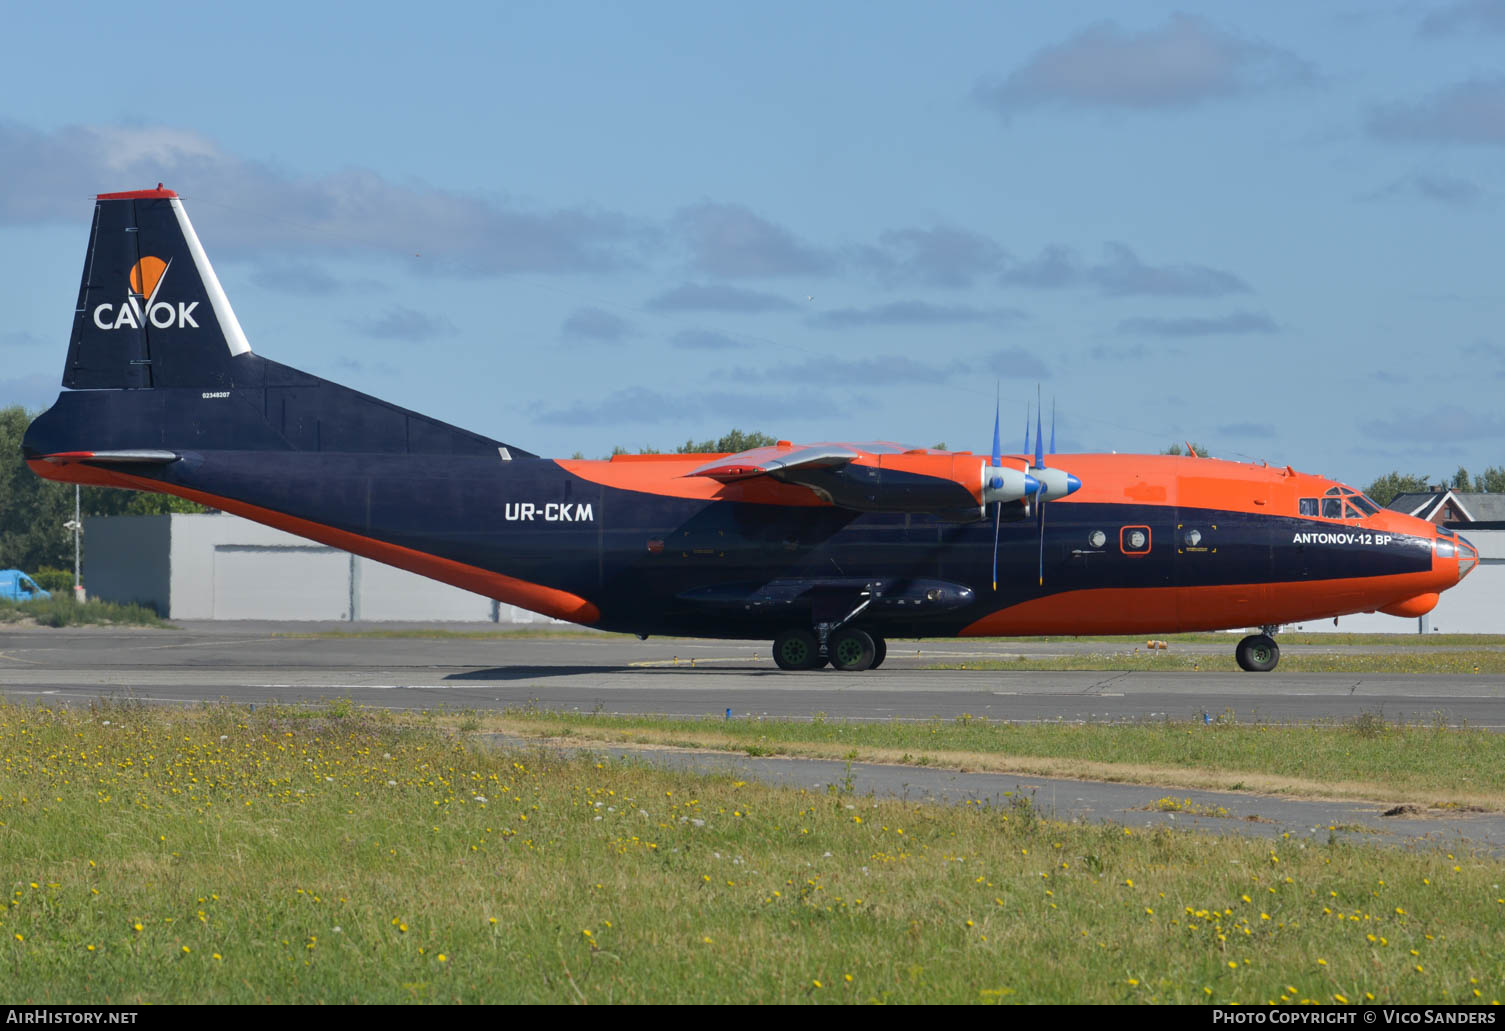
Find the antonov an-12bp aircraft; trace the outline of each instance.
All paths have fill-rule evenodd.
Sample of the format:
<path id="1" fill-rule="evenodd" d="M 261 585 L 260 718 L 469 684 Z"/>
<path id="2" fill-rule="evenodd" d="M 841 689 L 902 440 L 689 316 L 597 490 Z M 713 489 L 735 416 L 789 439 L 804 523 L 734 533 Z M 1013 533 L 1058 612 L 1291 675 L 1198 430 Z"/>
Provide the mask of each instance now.
<path id="1" fill-rule="evenodd" d="M 49 479 L 177 495 L 546 615 L 615 632 L 769 639 L 782 669 L 868 670 L 883 663 L 888 637 L 1116 634 L 1256 628 L 1235 650 L 1244 670 L 1272 670 L 1280 654 L 1271 634 L 1283 624 L 1375 610 L 1412 618 L 1426 612 L 1478 562 L 1475 548 L 1451 531 L 1377 506 L 1355 489 L 1289 468 L 1163 455 L 1044 453 L 1037 420 L 1034 453 L 1003 454 L 995 431 L 991 456 L 875 443 L 779 443 L 738 454 L 616 456 L 608 461 L 554 460 L 410 411 L 253 354 L 178 195 L 159 188 L 98 196 L 59 399 L 27 431 L 22 448 L 32 470 Z"/>

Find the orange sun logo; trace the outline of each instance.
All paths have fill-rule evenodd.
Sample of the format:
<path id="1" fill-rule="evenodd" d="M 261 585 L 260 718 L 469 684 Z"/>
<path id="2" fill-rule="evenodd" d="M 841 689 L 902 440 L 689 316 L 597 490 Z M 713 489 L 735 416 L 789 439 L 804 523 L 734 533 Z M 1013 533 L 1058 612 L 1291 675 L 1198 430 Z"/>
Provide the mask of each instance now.
<path id="1" fill-rule="evenodd" d="M 148 298 L 152 297 L 167 267 L 167 263 L 154 256 L 147 256 L 140 259 L 132 268 L 129 275 L 131 289 L 134 293 Z"/>

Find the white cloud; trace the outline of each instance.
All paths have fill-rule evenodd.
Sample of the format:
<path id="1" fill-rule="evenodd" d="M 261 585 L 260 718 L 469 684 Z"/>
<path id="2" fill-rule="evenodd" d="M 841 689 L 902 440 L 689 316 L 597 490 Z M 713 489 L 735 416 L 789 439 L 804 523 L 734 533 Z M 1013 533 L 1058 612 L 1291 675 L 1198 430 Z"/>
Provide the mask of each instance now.
<path id="1" fill-rule="evenodd" d="M 324 176 L 300 176 L 230 153 L 202 134 L 166 127 L 72 126 L 45 133 L 12 123 L 0 123 L 0 224 L 33 224 L 86 217 L 88 199 L 96 193 L 148 188 L 162 182 L 182 195 L 210 255 L 285 258 L 290 255 L 379 254 L 403 260 L 414 274 L 580 273 L 627 265 L 650 233 L 623 215 L 581 206 L 540 210 L 522 208 L 499 199 L 440 189 L 418 182 L 396 183 L 370 170 L 350 169 Z"/>
<path id="2" fill-rule="evenodd" d="M 1417 102 L 1395 104 L 1373 111 L 1368 122 L 1369 132 L 1380 138 L 1411 142 L 1434 142 L 1485 145 L 1505 145 L 1505 78 L 1471 80 L 1445 88 Z"/>
<path id="3" fill-rule="evenodd" d="M 1021 110 L 1044 106 L 1069 106 L 1126 109 L 1160 109 L 1182 107 L 1264 88 L 1309 82 L 1313 76 L 1307 63 L 1287 51 L 1223 30 L 1196 16 L 1176 14 L 1160 27 L 1140 32 L 1127 31 L 1111 20 L 1090 26 L 1064 41 L 1043 49 L 1004 79 L 979 85 L 974 94 L 977 100 L 1005 117 Z"/>

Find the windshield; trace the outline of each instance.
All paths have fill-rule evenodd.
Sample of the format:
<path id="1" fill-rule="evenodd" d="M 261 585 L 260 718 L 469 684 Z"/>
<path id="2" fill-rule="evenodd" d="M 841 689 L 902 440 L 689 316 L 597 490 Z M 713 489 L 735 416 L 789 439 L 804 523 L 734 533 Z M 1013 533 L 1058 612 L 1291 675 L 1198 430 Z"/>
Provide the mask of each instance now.
<path id="1" fill-rule="evenodd" d="M 1326 489 L 1321 498 L 1310 497 L 1298 499 L 1298 511 L 1301 516 L 1319 516 L 1326 519 L 1343 520 L 1361 520 L 1376 515 L 1381 507 L 1366 496 L 1350 487 L 1336 485 Z"/>

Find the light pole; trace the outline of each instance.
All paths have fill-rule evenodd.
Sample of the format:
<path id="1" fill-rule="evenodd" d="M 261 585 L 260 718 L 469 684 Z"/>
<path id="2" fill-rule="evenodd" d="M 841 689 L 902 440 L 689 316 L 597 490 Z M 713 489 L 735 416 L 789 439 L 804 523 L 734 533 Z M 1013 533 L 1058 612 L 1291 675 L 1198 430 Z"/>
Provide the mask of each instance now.
<path id="1" fill-rule="evenodd" d="M 64 524 L 65 528 L 73 532 L 74 540 L 74 573 L 73 594 L 76 601 L 81 600 L 82 596 L 81 573 L 81 536 L 82 530 L 80 496 L 80 486 L 75 484 L 75 510 L 73 519 Z"/>

